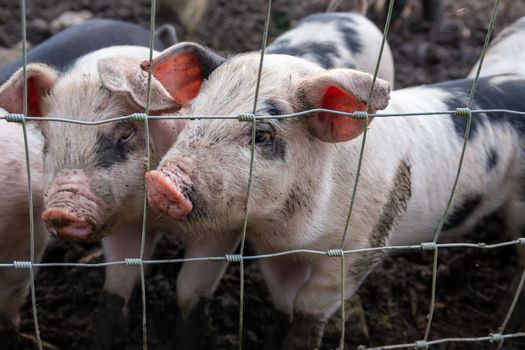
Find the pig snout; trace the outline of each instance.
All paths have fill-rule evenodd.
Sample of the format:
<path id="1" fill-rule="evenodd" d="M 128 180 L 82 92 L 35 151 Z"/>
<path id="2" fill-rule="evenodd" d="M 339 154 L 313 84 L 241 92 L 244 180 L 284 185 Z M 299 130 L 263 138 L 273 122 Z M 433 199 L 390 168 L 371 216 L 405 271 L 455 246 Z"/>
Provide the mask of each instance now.
<path id="1" fill-rule="evenodd" d="M 61 239 L 74 240 L 86 240 L 93 232 L 93 226 L 84 219 L 63 209 L 52 208 L 45 210 L 42 214 L 42 218 L 45 223 L 47 230 L 54 236 Z"/>
<path id="2" fill-rule="evenodd" d="M 192 187 L 192 182 L 188 174 L 179 164 L 173 167 L 164 167 L 159 170 L 150 171 L 145 175 L 146 185 L 148 193 L 148 202 L 156 209 L 161 212 L 167 213 L 172 219 L 181 220 L 190 214 L 193 208 L 193 204 L 188 195 L 188 190 Z"/>
<path id="3" fill-rule="evenodd" d="M 111 208 L 109 203 L 105 202 L 102 197 L 92 190 L 90 184 L 92 179 L 82 170 L 69 169 L 60 171 L 56 176 L 53 182 L 46 191 L 45 200 L 46 208 L 41 217 L 50 233 L 57 238 L 69 240 L 87 240 L 94 239 L 97 234 L 97 227 L 105 222 L 111 212 Z"/>

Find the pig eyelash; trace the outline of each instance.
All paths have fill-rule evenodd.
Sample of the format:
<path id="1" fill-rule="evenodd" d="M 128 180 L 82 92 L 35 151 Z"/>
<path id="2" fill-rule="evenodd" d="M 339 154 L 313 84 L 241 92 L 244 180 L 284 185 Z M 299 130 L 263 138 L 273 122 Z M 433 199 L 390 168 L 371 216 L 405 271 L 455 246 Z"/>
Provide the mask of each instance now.
<path id="1" fill-rule="evenodd" d="M 256 128 L 255 143 L 259 145 L 268 145 L 272 143 L 274 138 L 274 128 L 269 124 L 258 124 Z"/>

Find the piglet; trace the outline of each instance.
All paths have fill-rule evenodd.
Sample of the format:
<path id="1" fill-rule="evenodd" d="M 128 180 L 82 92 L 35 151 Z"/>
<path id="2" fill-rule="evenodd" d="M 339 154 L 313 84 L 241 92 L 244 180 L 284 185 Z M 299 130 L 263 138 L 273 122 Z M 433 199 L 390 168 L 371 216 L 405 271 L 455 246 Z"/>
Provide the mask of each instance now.
<path id="1" fill-rule="evenodd" d="M 337 13 L 313 14 L 300 21 L 296 27 L 278 37 L 267 49 L 267 53 L 279 57 L 296 56 L 308 61 L 313 65 L 331 68 L 335 66 L 356 67 L 370 72 L 374 71 L 382 39 L 382 35 L 372 22 L 357 14 Z M 202 326 L 202 315 L 226 268 L 227 263 L 199 261 L 184 264 L 177 279 L 177 300 L 179 307 L 180 319 L 177 325 L 176 341 L 178 347 L 194 349 L 200 346 L 203 339 L 199 330 Z M 196 44 L 186 43 L 179 46 L 185 48 L 177 59 L 185 63 L 176 64 L 169 53 L 160 55 L 153 66 L 154 74 L 162 83 L 176 101 L 181 101 L 181 105 L 189 106 L 194 98 L 199 99 L 197 95 L 201 86 L 212 80 L 215 68 L 224 62 L 224 58 Z M 204 231 L 176 227 L 177 235 L 185 241 L 185 257 L 208 256 L 218 256 L 233 252 L 238 243 L 239 235 L 219 224 L 217 232 L 207 227 Z M 393 59 L 387 43 L 379 73 L 381 77 L 393 82 L 394 76 Z M 179 212 L 180 216 L 193 210 L 193 202 L 185 201 L 173 208 L 166 202 L 167 207 L 160 207 L 161 211 Z M 265 109 L 271 113 L 279 113 L 281 103 L 278 99 L 265 102 Z M 179 161 L 175 166 L 188 171 L 194 166 L 189 158 Z M 188 175 L 176 176 L 171 179 L 184 187 L 187 182 L 191 188 Z M 242 101 L 249 89 L 242 94 L 231 95 L 232 101 L 238 98 Z M 182 69 L 183 75 L 171 75 L 172 69 Z M 164 195 L 152 189 L 151 197 Z M 273 151 L 280 155 L 282 150 L 277 148 Z M 210 185 L 216 182 L 210 177 Z M 142 68 L 147 69 L 147 61 Z M 192 88 L 185 89 L 186 84 Z M 225 158 L 221 158 L 225 162 L 229 161 Z"/>
<path id="2" fill-rule="evenodd" d="M 324 251 L 340 248 L 356 176 L 365 120 L 317 111 L 297 118 L 258 120 L 255 126 L 255 163 L 248 215 L 247 237 L 257 253 L 264 254 L 302 248 Z M 455 176 L 466 123 L 465 117 L 448 115 L 439 117 L 371 118 L 358 191 L 347 236 L 343 246 L 344 250 L 431 242 L 445 208 Z M 145 174 L 150 204 L 174 219 L 177 230 L 201 233 L 203 245 L 211 234 L 237 238 L 242 228 L 250 159 L 252 124 L 218 117 L 212 120 L 192 120 L 187 123 L 156 169 Z M 385 80 L 377 79 L 371 100 L 372 75 L 352 69 L 325 69 L 321 64 L 288 55 L 268 54 L 265 59 L 256 114 L 272 116 L 322 108 L 345 112 L 363 111 L 368 104 L 370 114 L 383 110 L 387 113 L 446 111 L 466 106 L 472 82 L 467 79 L 393 91 Z M 525 175 L 524 119 L 505 113 L 473 114 L 472 129 L 459 183 L 443 235 L 453 235 L 469 231 L 484 216 L 498 211 L 504 213 L 510 233 L 517 234 L 525 225 L 523 214 L 525 203 L 522 180 Z M 341 307 L 340 282 L 341 258 L 322 255 L 295 254 L 259 260 L 276 309 L 290 323 L 277 325 L 283 337 L 269 340 L 269 348 L 294 349 L 312 349 L 320 347 L 325 321 Z M 179 113 L 190 116 L 234 116 L 251 111 L 259 63 L 259 53 L 244 54 L 225 59 L 210 68 L 209 49 L 182 42 L 159 55 L 153 63 L 155 77 L 170 90 L 169 82 L 179 82 L 174 99 L 184 107 Z M 525 87 L 525 78 L 513 75 L 499 75 L 480 79 L 472 109 L 499 108 L 525 111 L 525 100 L 518 96 Z M 383 252 L 346 255 L 344 261 L 346 299 L 353 295 L 363 280 L 382 259 Z M 199 80 L 198 74 L 189 78 L 188 71 L 200 71 L 205 65 L 208 81 Z"/>
<path id="3" fill-rule="evenodd" d="M 45 202 L 41 217 L 48 231 L 57 238 L 80 241 L 102 240 L 106 262 L 139 257 L 144 196 L 144 174 L 147 166 L 144 121 L 124 120 L 119 122 L 95 126 L 86 126 L 55 122 L 33 122 L 43 135 L 43 190 L 36 195 Z M 60 74 L 52 67 L 41 64 L 27 65 L 29 106 L 28 114 L 35 117 L 46 116 L 88 121 L 99 121 L 112 117 L 145 111 L 147 73 L 140 69 L 140 63 L 149 57 L 149 49 L 136 46 L 116 46 L 96 51 L 80 58 L 66 71 Z M 126 318 L 126 304 L 139 275 L 139 267 L 109 266 L 106 270 L 104 289 L 95 318 L 96 348 L 111 348 L 115 342 L 123 342 L 127 335 L 117 332 Z M 151 121 L 151 165 L 155 167 L 163 152 L 173 142 L 177 129 L 177 122 Z M 20 69 L 0 89 L 0 105 L 13 113 L 21 113 L 23 77 Z M 153 78 L 151 114 L 175 111 L 180 107 L 157 81 Z M 161 231 L 170 232 L 154 212 L 150 212 L 146 230 L 145 259 L 150 258 L 157 234 Z M 9 147 L 16 148 L 16 159 L 23 159 L 19 141 Z M 31 149 L 37 154 L 42 150 L 41 144 L 37 144 Z M 17 209 L 16 215 L 26 215 L 26 211 Z M 26 195 L 22 188 L 16 192 L 21 196 Z"/>

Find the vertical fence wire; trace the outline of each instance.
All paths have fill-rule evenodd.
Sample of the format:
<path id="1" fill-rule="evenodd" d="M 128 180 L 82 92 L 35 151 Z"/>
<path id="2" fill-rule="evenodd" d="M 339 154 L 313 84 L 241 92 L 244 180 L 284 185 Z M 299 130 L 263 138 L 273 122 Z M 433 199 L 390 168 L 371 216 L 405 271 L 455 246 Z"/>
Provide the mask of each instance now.
<path id="1" fill-rule="evenodd" d="M 391 18 L 393 11 L 394 0 L 390 0 L 380 48 L 373 75 L 372 82 L 368 95 L 364 111 L 364 118 L 365 122 L 363 130 L 363 135 L 358 162 L 355 180 L 348 213 L 340 246 L 340 250 L 343 250 L 348 233 L 356 197 L 360 176 L 366 143 L 369 124 L 369 120 L 368 111 L 375 92 L 375 86 L 380 67 L 385 44 L 390 26 Z M 341 334 L 339 342 L 339 348 L 344 350 L 345 326 L 345 288 L 344 253 L 340 255 L 341 262 L 341 288 Z"/>
<path id="2" fill-rule="evenodd" d="M 33 320 L 38 349 L 42 350 L 43 348 L 40 332 L 36 302 L 36 294 L 35 277 L 33 265 L 35 262 L 35 243 L 34 220 L 34 213 L 32 189 L 32 182 L 30 161 L 28 140 L 26 120 L 25 119 L 28 114 L 28 106 L 27 55 L 26 11 L 26 0 L 20 0 L 21 22 L 22 46 L 23 76 L 23 115 L 22 124 L 24 141 L 25 157 L 27 172 L 27 181 L 29 208 L 29 222 L 30 244 L 30 261 L 31 263 L 29 267 L 31 300 L 32 306 Z"/>
<path id="3" fill-rule="evenodd" d="M 486 51 L 490 40 L 500 0 L 495 0 L 488 28 L 486 34 L 483 48 L 480 57 L 479 63 L 469 96 L 468 102 L 466 108 L 458 108 L 455 117 L 466 117 L 467 121 L 464 134 L 464 140 L 455 178 L 447 204 L 446 208 L 434 236 L 433 243 L 437 243 L 445 223 L 454 198 L 461 173 L 462 168 L 468 142 L 471 125 L 472 116 L 471 109 L 479 78 Z M 438 247 L 435 247 L 433 256 L 431 296 L 430 306 L 427 323 L 424 335 L 424 340 L 427 341 L 429 336 L 435 308 L 436 291 L 437 281 Z"/>
<path id="4" fill-rule="evenodd" d="M 150 113 L 151 89 L 152 73 L 152 65 L 154 45 L 155 18 L 156 0 L 151 0 L 150 8 L 149 49 L 149 62 L 148 67 L 147 90 L 144 124 L 144 130 L 146 154 L 146 171 L 150 171 L 150 160 L 151 156 L 150 151 L 150 143 L 149 122 L 148 118 Z M 147 350 L 148 346 L 147 325 L 146 283 L 145 278 L 144 264 L 143 263 L 145 251 L 145 245 L 147 226 L 147 214 L 148 212 L 147 189 L 144 185 L 143 210 L 143 216 L 141 234 L 140 259 L 140 276 L 141 286 L 142 308 L 142 336 L 143 350 Z"/>
<path id="5" fill-rule="evenodd" d="M 505 316 L 504 320 L 503 320 L 501 325 L 498 329 L 499 334 L 503 334 L 508 323 L 511 317 L 515 307 L 517 303 L 524 286 L 525 282 L 525 270 L 524 268 L 520 281 L 518 285 L 513 299 L 508 311 Z M 500 348 L 503 343 L 503 341 L 500 342 Z"/>
<path id="6" fill-rule="evenodd" d="M 268 0 L 264 29 L 261 47 L 260 59 L 256 84 L 254 98 L 254 103 L 251 120 L 252 122 L 249 171 L 249 177 L 247 187 L 247 191 L 246 200 L 244 208 L 244 213 L 240 246 L 240 289 L 239 324 L 238 348 L 242 350 L 243 342 L 244 305 L 244 261 L 242 258 L 245 246 L 247 229 L 249 205 L 249 199 L 251 192 L 253 177 L 253 172 L 255 157 L 256 125 L 256 120 L 255 115 L 257 111 L 257 106 L 265 52 L 268 36 L 269 28 L 269 24 L 271 16 L 272 0 Z"/>

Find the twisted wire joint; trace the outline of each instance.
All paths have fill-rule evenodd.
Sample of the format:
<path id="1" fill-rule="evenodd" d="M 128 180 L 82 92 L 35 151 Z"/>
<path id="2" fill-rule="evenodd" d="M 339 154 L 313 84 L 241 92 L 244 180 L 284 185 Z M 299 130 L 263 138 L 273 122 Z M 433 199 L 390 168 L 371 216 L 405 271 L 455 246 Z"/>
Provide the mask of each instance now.
<path id="1" fill-rule="evenodd" d="M 241 262 L 242 260 L 242 256 L 239 254 L 227 254 L 226 253 L 225 258 L 228 262 Z"/>
<path id="2" fill-rule="evenodd" d="M 129 266 L 141 266 L 143 263 L 142 259 L 138 258 L 126 258 L 125 261 L 126 265 Z"/>
<path id="3" fill-rule="evenodd" d="M 326 254 L 330 257 L 340 257 L 344 255 L 344 251 L 341 249 L 330 249 L 326 251 Z"/>
<path id="4" fill-rule="evenodd" d="M 424 242 L 420 244 L 422 250 L 430 251 L 438 249 L 437 248 L 437 244 L 433 242 Z"/>
<path id="5" fill-rule="evenodd" d="M 5 116 L 5 120 L 8 122 L 12 122 L 23 123 L 25 119 L 25 116 L 22 114 L 8 114 Z"/>
<path id="6" fill-rule="evenodd" d="M 32 264 L 31 261 L 14 261 L 13 264 L 14 268 L 17 269 L 30 269 L 32 268 Z"/>
<path id="7" fill-rule="evenodd" d="M 469 117 L 471 114 L 471 109 L 467 107 L 463 108 L 457 108 L 455 112 L 455 116 L 460 117 Z"/>
<path id="8" fill-rule="evenodd" d="M 256 118 L 256 116 L 252 113 L 243 113 L 239 115 L 238 114 L 238 118 L 237 116 L 239 122 L 255 122 Z"/>
<path id="9" fill-rule="evenodd" d="M 493 333 L 491 334 L 490 335 L 491 339 L 490 342 L 500 342 L 504 340 L 504 338 L 502 334 L 500 333 Z"/>
<path id="10" fill-rule="evenodd" d="M 429 345 L 427 341 L 421 340 L 417 341 L 415 341 L 415 347 L 418 348 L 423 348 L 427 349 Z"/>
<path id="11" fill-rule="evenodd" d="M 128 120 L 133 121 L 144 121 L 148 119 L 148 116 L 144 113 L 137 113 L 130 115 L 128 118 Z"/>
<path id="12" fill-rule="evenodd" d="M 366 111 L 355 111 L 357 112 L 353 112 L 353 118 L 355 119 L 359 119 L 364 120 L 368 118 L 368 112 Z"/>

